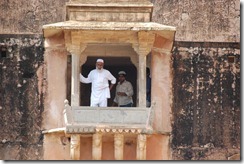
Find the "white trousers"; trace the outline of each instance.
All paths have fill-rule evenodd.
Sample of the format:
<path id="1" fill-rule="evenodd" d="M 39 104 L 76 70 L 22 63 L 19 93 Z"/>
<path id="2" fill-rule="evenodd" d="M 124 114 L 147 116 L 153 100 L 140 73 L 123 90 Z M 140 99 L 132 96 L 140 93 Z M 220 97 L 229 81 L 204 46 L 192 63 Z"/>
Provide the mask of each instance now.
<path id="1" fill-rule="evenodd" d="M 104 100 L 98 103 L 91 102 L 90 106 L 93 107 L 107 107 L 107 99 Z"/>

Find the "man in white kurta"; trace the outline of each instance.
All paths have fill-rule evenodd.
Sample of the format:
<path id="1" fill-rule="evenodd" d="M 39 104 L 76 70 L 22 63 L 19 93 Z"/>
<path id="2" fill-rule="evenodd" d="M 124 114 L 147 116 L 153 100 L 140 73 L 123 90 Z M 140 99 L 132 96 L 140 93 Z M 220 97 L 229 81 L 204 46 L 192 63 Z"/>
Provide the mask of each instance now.
<path id="1" fill-rule="evenodd" d="M 104 62 L 102 59 L 97 59 L 96 65 L 96 69 L 93 70 L 89 73 L 87 78 L 85 78 L 81 73 L 80 76 L 80 81 L 83 83 L 92 83 L 91 93 L 90 102 L 90 106 L 95 107 L 107 107 L 107 99 L 110 98 L 110 91 L 115 83 L 116 83 L 116 79 L 108 70 L 104 69 L 103 70 Z M 111 81 L 111 85 L 109 87 L 109 81 Z"/>

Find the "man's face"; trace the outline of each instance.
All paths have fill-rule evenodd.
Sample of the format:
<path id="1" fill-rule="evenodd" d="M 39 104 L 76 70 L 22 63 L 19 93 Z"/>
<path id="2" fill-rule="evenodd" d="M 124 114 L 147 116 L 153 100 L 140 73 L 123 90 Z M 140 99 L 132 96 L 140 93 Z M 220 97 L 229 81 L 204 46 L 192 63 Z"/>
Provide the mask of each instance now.
<path id="1" fill-rule="evenodd" d="M 100 62 L 96 62 L 96 65 L 97 69 L 101 70 L 103 67 L 104 63 Z"/>
<path id="2" fill-rule="evenodd" d="M 122 74 L 120 74 L 118 78 L 120 82 L 123 82 L 125 80 L 125 76 Z"/>

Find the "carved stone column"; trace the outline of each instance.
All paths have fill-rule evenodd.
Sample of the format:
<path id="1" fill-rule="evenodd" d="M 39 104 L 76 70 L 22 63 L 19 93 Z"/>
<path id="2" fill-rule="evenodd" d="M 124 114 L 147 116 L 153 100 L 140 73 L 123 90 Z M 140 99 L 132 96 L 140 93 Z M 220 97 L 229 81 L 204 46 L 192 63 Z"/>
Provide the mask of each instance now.
<path id="1" fill-rule="evenodd" d="M 114 137 L 114 144 L 115 156 L 115 160 L 123 160 L 123 156 L 124 144 L 124 135 L 122 134 L 115 134 Z"/>
<path id="2" fill-rule="evenodd" d="M 137 52 L 138 56 L 138 62 L 139 60 L 138 67 L 138 74 L 137 83 L 138 85 L 137 92 L 139 100 L 139 107 L 146 107 L 146 62 L 146 57 L 151 51 L 152 45 L 153 47 L 154 39 L 155 35 L 149 32 L 140 31 L 142 32 L 138 32 L 138 43 L 135 43 L 132 45 L 135 51 Z"/>
<path id="3" fill-rule="evenodd" d="M 70 150 L 71 160 L 80 160 L 80 136 L 77 134 L 72 134 L 71 137 L 71 145 Z"/>
<path id="4" fill-rule="evenodd" d="M 137 138 L 137 160 L 146 160 L 146 142 L 147 140 L 146 135 L 142 134 L 139 134 Z"/>
<path id="5" fill-rule="evenodd" d="M 139 107 L 146 107 L 146 52 L 141 51 L 139 55 L 139 67 L 138 71 L 139 79 L 138 77 L 139 91 Z"/>
<path id="6" fill-rule="evenodd" d="M 102 154 L 102 134 L 100 133 L 95 133 L 97 134 L 93 134 L 92 150 L 92 159 L 95 160 L 101 160 Z"/>
<path id="7" fill-rule="evenodd" d="M 80 96 L 79 92 L 80 88 L 79 81 L 79 54 L 72 54 L 72 71 L 71 88 L 71 106 L 79 106 L 80 102 L 79 99 L 80 101 Z"/>
<path id="8" fill-rule="evenodd" d="M 71 87 L 71 106 L 80 106 L 80 81 L 79 77 L 80 71 L 80 63 L 81 53 L 85 50 L 86 46 L 87 45 L 68 45 L 68 51 L 71 53 L 72 57 L 72 70 Z"/>

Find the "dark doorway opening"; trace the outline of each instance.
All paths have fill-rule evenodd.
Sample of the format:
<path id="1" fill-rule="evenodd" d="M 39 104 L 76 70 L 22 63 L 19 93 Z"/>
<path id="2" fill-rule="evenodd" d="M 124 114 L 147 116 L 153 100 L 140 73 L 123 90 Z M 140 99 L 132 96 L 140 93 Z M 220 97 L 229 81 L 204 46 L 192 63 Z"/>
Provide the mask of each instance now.
<path id="1" fill-rule="evenodd" d="M 94 57 L 87 57 L 87 60 L 81 67 L 82 72 L 83 76 L 87 77 L 90 71 L 94 69 L 95 69 L 95 65 L 96 61 L 98 58 L 102 58 L 104 61 L 104 68 L 110 71 L 118 81 L 118 72 L 122 70 L 126 72 L 128 74 L 127 75 L 126 79 L 132 83 L 133 88 L 134 92 L 133 99 L 134 105 L 132 106 L 136 107 L 137 101 L 137 70 L 133 63 L 131 61 L 129 57 L 104 57 L 98 56 Z M 80 83 L 80 99 L 81 97 L 80 104 L 82 106 L 90 106 L 90 104 L 91 84 L 86 84 Z M 117 82 L 116 83 L 116 84 L 111 91 L 111 97 L 108 101 L 108 107 L 111 107 L 113 103 L 113 99 L 114 99 Z"/>

